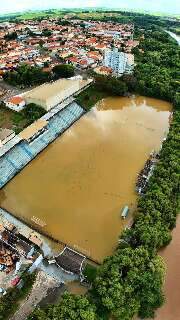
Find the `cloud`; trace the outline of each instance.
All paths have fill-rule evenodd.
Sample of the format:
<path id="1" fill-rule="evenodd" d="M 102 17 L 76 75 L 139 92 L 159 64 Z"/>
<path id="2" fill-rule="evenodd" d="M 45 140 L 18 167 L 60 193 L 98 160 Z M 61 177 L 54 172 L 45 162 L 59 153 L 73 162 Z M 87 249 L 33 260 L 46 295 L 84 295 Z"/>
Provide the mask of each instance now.
<path id="1" fill-rule="evenodd" d="M 15 12 L 29 10 L 39 9 L 41 10 L 51 8 L 59 8 L 68 7 L 66 8 L 75 7 L 100 7 L 117 8 L 138 9 L 145 10 L 160 11 L 170 13 L 175 13 L 180 14 L 180 1 L 178 0 L 147 0 L 86 0 L 88 1 L 80 0 L 65 0 L 67 1 L 61 0 L 22 0 L 7 0 L 5 1 L 1 0 L 1 13 Z"/>

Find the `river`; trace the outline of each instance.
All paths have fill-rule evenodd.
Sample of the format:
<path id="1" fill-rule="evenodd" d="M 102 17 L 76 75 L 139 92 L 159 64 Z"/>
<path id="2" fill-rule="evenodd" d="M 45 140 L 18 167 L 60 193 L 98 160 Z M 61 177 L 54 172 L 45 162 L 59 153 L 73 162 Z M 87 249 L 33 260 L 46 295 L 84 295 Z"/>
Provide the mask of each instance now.
<path id="1" fill-rule="evenodd" d="M 166 31 L 169 35 L 177 41 L 178 45 L 180 45 L 180 36 L 170 31 Z"/>
<path id="2" fill-rule="evenodd" d="M 160 253 L 164 259 L 166 263 L 166 267 L 167 267 L 165 284 L 164 286 L 166 302 L 162 308 L 158 310 L 156 320 L 179 320 L 180 318 L 180 262 L 180 217 L 178 217 L 177 222 L 176 228 L 172 231 L 172 240 L 170 244 L 164 249 Z"/>
<path id="3" fill-rule="evenodd" d="M 146 97 L 120 98 L 111 97 L 101 101 L 90 111 L 45 150 L 0 191 L 0 206 L 29 222 L 42 221 L 43 229 L 55 238 L 64 242 L 95 260 L 101 262 L 108 255 L 112 254 L 118 243 L 118 237 L 128 220 L 124 222 L 121 217 L 121 210 L 127 204 L 130 208 L 129 220 L 136 204 L 135 181 L 138 173 L 143 166 L 150 153 L 153 149 L 158 150 L 162 141 L 168 130 L 171 105 L 163 101 Z"/>

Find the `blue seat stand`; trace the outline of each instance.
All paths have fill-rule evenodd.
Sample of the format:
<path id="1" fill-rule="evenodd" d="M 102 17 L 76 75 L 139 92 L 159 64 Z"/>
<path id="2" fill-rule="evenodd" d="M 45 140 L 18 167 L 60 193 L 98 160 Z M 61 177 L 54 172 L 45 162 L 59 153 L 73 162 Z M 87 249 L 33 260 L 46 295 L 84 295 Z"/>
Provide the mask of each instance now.
<path id="1" fill-rule="evenodd" d="M 57 136 L 58 136 L 62 133 L 68 128 L 85 112 L 77 103 L 73 102 L 72 103 L 57 113 L 54 117 L 49 119 L 49 122 L 46 130 L 29 144 L 24 141 L 19 142 L 18 144 L 8 151 L 6 155 L 2 156 L 0 159 L 0 189 L 13 177 L 28 163 L 50 143 L 55 140 Z"/>

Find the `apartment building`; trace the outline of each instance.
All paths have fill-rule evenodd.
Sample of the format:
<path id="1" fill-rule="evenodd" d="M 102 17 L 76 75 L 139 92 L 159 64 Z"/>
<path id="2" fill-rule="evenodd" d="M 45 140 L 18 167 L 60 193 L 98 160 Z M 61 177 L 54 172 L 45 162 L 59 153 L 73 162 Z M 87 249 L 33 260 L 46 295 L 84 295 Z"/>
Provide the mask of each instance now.
<path id="1" fill-rule="evenodd" d="M 111 68 L 114 74 L 119 75 L 120 75 L 124 73 L 131 73 L 133 69 L 134 63 L 134 56 L 123 52 L 119 52 L 117 47 L 112 49 L 106 49 L 105 52 L 104 57 L 104 61 L 103 63 L 105 67 Z"/>

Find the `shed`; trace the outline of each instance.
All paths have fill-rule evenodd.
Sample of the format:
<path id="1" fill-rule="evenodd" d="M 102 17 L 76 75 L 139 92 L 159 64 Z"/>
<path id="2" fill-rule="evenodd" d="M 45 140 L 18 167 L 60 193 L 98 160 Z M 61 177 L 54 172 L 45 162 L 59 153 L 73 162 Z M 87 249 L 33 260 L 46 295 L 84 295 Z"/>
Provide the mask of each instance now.
<path id="1" fill-rule="evenodd" d="M 121 215 L 121 216 L 124 220 L 127 216 L 129 211 L 129 207 L 126 205 L 123 209 Z"/>

